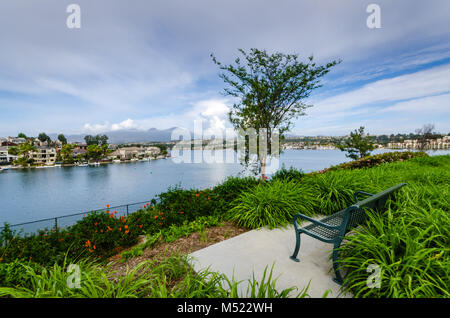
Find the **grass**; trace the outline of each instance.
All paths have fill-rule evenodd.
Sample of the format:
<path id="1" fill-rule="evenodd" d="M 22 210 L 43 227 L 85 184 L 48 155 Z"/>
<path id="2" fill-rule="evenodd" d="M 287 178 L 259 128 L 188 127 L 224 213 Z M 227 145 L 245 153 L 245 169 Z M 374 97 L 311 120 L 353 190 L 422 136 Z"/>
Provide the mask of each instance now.
<path id="1" fill-rule="evenodd" d="M 122 276 L 118 276 L 115 272 L 111 272 L 95 263 L 88 261 L 79 262 L 81 276 L 79 288 L 70 288 L 67 282 L 70 278 L 70 274 L 66 270 L 65 266 L 55 265 L 49 269 L 42 268 L 38 270 L 27 264 L 22 265 L 27 277 L 20 286 L 0 287 L 0 297 L 25 298 L 151 298 L 234 298 L 242 297 L 253 298 L 277 298 L 296 297 L 301 298 L 308 297 L 307 292 L 309 285 L 296 294 L 293 292 L 298 288 L 292 287 L 278 291 L 276 285 L 277 279 L 273 277 L 273 265 L 270 269 L 266 266 L 262 279 L 257 280 L 254 275 L 247 282 L 247 289 L 239 293 L 240 285 L 244 282 L 235 280 L 234 276 L 230 279 L 224 275 L 207 269 L 195 273 L 190 267 L 187 256 L 176 255 L 165 258 L 161 261 L 146 261 L 142 262 Z"/>
<path id="2" fill-rule="evenodd" d="M 238 225 L 253 229 L 265 226 L 272 228 L 289 224 L 294 214 L 298 212 L 306 214 L 311 214 L 314 210 L 313 202 L 314 202 L 313 191 L 300 183 L 293 181 L 286 182 L 281 180 L 276 180 L 270 183 L 261 184 L 242 194 L 235 200 L 235 206 L 229 211 L 227 216 L 230 220 L 235 221 Z"/>
<path id="3" fill-rule="evenodd" d="M 431 297 L 450 297 L 450 222 L 449 207 L 450 155 L 427 158 L 417 158 L 404 163 L 397 163 L 371 169 L 366 178 L 379 174 L 387 178 L 374 179 L 386 186 L 390 183 L 405 181 L 409 184 L 399 192 L 395 201 L 391 201 L 385 214 L 369 214 L 367 225 L 348 238 L 346 244 L 342 246 L 342 265 L 350 269 L 345 281 L 345 286 L 354 293 L 355 297 L 404 297 L 408 298 Z M 377 264 L 381 270 L 381 288 L 368 288 L 366 267 L 371 264 Z"/>

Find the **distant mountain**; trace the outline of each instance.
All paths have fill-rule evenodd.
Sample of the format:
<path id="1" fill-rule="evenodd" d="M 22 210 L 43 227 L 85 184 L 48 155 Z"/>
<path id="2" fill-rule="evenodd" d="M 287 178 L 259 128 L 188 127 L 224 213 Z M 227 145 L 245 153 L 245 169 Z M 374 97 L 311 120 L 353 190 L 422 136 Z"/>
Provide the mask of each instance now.
<path id="1" fill-rule="evenodd" d="M 133 143 L 154 142 L 167 142 L 171 141 L 171 137 L 172 131 L 176 129 L 175 127 L 163 130 L 160 130 L 153 128 L 146 130 L 139 130 L 135 129 L 123 130 L 111 131 L 97 134 L 103 135 L 104 134 L 108 136 L 108 143 L 113 144 Z M 84 137 L 90 134 L 78 134 L 74 135 L 66 135 L 68 142 L 84 142 Z M 49 134 L 51 139 L 56 140 L 58 134 Z M 90 135 L 95 135 L 98 133 L 93 133 Z"/>

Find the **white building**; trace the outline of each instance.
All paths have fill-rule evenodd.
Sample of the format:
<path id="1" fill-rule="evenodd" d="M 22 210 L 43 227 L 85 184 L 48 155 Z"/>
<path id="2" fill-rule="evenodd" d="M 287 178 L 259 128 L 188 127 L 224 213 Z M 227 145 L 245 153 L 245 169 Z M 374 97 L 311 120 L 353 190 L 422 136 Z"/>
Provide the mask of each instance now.
<path id="1" fill-rule="evenodd" d="M 7 146 L 3 147 L 0 147 L 0 164 L 13 164 L 11 163 L 19 157 L 12 155 L 11 156 L 8 152 L 9 147 Z"/>

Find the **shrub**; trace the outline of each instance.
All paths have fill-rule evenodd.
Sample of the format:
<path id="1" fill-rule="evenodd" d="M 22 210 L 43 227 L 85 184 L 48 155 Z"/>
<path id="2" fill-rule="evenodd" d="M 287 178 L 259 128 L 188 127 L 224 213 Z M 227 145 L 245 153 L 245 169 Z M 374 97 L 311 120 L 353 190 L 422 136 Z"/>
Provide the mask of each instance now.
<path id="1" fill-rule="evenodd" d="M 213 190 L 216 195 L 215 213 L 221 215 L 225 214 L 229 210 L 234 206 L 234 201 L 240 194 L 253 188 L 262 182 L 252 177 L 228 177 L 225 181 L 218 185 L 213 188 Z"/>
<path id="2" fill-rule="evenodd" d="M 276 180 L 291 181 L 301 181 L 305 175 L 303 171 L 295 169 L 293 166 L 288 169 L 285 168 L 284 163 L 282 167 L 282 168 L 278 170 L 273 174 L 271 179 L 272 181 Z"/>
<path id="3" fill-rule="evenodd" d="M 360 175 L 343 171 L 337 171 L 319 175 L 305 179 L 305 185 L 311 188 L 315 194 L 315 198 L 314 202 L 315 206 L 314 212 L 323 215 L 328 215 L 338 211 L 347 207 L 354 202 L 353 194 L 356 191 L 365 189 L 365 184 Z"/>
<path id="4" fill-rule="evenodd" d="M 428 157 L 427 153 L 421 152 L 415 152 L 408 151 L 404 152 L 388 152 L 380 154 L 368 156 L 361 159 L 352 161 L 335 166 L 319 171 L 310 174 L 314 174 L 323 173 L 329 171 L 342 170 L 357 169 L 374 167 L 382 164 L 408 160 L 410 159 L 424 157 Z"/>
<path id="5" fill-rule="evenodd" d="M 291 221 L 294 214 L 301 213 L 311 215 L 314 210 L 314 194 L 310 189 L 294 181 L 286 182 L 276 180 L 271 183 L 261 184 L 248 191 L 241 194 L 235 201 L 236 206 L 231 209 L 228 213 L 228 217 L 232 220 L 236 221 L 239 225 L 251 228 L 258 228 L 266 225 L 270 228 L 285 225 Z"/>
<path id="6" fill-rule="evenodd" d="M 341 264 L 350 270 L 345 279 L 345 286 L 352 291 L 356 297 L 408 297 L 450 297 L 448 289 L 450 285 L 450 244 L 449 237 L 450 219 L 445 211 L 433 208 L 425 209 L 416 206 L 415 208 L 395 211 L 390 208 L 385 215 L 375 215 L 369 214 L 369 221 L 364 229 L 359 231 L 347 238 L 347 243 L 341 247 L 342 255 Z M 381 268 L 380 288 L 368 288 L 366 267 L 371 264 L 376 264 Z"/>
<path id="7" fill-rule="evenodd" d="M 177 186 L 170 188 L 165 192 L 158 195 L 160 200 L 155 206 L 156 210 L 160 211 L 166 215 L 166 221 L 170 220 L 175 223 L 182 223 L 185 219 L 192 220 L 200 216 L 212 215 L 215 209 L 214 203 L 217 195 L 210 189 L 199 190 L 195 189 L 191 189 L 187 190 Z"/>

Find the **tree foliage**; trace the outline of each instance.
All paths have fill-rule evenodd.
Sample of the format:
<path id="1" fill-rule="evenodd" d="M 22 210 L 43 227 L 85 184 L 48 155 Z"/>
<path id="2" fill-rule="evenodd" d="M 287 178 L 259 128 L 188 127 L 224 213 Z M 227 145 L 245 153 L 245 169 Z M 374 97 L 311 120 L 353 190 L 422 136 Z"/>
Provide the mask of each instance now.
<path id="1" fill-rule="evenodd" d="M 59 134 L 57 137 L 60 142 L 64 145 L 68 144 L 67 143 L 67 138 L 63 135 L 65 134 Z"/>
<path id="2" fill-rule="evenodd" d="M 259 137 L 260 129 L 265 129 L 267 133 L 268 149 L 270 149 L 270 142 L 273 134 L 277 129 L 281 137 L 285 132 L 292 128 L 293 120 L 305 114 L 305 110 L 313 105 L 308 105 L 304 102 L 310 95 L 313 90 L 321 86 L 320 78 L 329 72 L 332 67 L 336 65 L 341 61 L 333 61 L 324 65 L 317 65 L 313 60 L 313 56 L 309 57 L 306 62 L 299 61 L 297 54 L 274 53 L 270 54 L 265 50 L 252 48 L 249 52 L 239 49 L 244 59 L 236 58 L 233 64 L 225 65 L 218 61 L 215 56 L 211 54 L 212 61 L 223 71 L 219 76 L 227 86 L 224 90 L 224 95 L 234 97 L 236 100 L 229 114 L 230 121 L 236 129 L 255 129 Z M 260 162 L 266 158 L 258 157 Z"/>
<path id="3" fill-rule="evenodd" d="M 102 145 L 100 146 L 107 145 L 108 143 L 108 136 L 106 135 L 98 135 L 94 136 L 90 135 L 86 135 L 84 138 L 86 143 L 88 146 L 93 145 Z"/>
<path id="4" fill-rule="evenodd" d="M 356 160 L 368 156 L 375 147 L 370 136 L 364 132 L 365 127 L 361 126 L 359 129 L 355 129 L 355 131 L 350 133 L 350 138 L 346 139 L 343 144 L 337 145 L 337 148 L 348 153 L 346 156 L 354 160 Z"/>
<path id="5" fill-rule="evenodd" d="M 48 144 L 51 143 L 52 140 L 51 139 L 47 134 L 43 132 L 44 133 L 40 133 L 38 136 L 38 139 L 42 142 L 47 142 Z"/>

